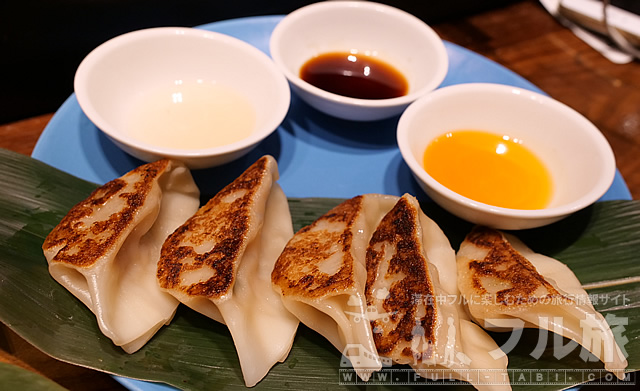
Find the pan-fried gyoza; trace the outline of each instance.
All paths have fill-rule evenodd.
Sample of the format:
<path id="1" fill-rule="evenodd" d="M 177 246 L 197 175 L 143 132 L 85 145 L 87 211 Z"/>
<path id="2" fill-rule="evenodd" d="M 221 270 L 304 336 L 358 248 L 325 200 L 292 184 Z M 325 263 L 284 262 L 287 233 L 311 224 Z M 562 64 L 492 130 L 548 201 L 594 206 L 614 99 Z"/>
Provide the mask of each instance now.
<path id="1" fill-rule="evenodd" d="M 470 322 L 457 300 L 450 304 L 436 304 L 437 296 L 457 296 L 455 253 L 445 235 L 433 221 L 423 214 L 416 199 L 407 195 L 400 198 L 375 194 L 366 194 L 345 201 L 294 235 L 277 261 L 272 276 L 275 288 L 281 293 L 286 306 L 305 324 L 320 333 L 347 357 L 360 377 L 366 380 L 385 363 L 409 364 L 422 376 L 433 379 L 436 368 L 439 375 L 473 382 L 478 389 L 488 389 L 474 379 L 479 371 L 505 373 L 507 361 L 505 355 L 489 356 L 488 351 L 499 351 L 498 346 L 482 329 Z M 454 280 L 447 283 L 450 291 L 444 290 L 439 280 L 438 267 L 447 268 L 445 274 Z M 509 384 L 492 389 L 511 389 Z M 361 349 L 350 350 L 355 345 Z"/>
<path id="2" fill-rule="evenodd" d="M 100 330 L 116 344 L 129 353 L 137 351 L 165 324 L 171 320 L 179 303 L 170 295 L 160 290 L 155 277 L 156 266 L 162 244 L 168 235 L 196 211 L 199 205 L 199 192 L 188 169 L 182 164 L 168 160 L 162 160 L 143 165 L 95 190 L 87 199 L 75 205 L 47 237 L 43 245 L 43 250 L 49 264 L 49 271 L 51 276 L 82 301 L 96 315 Z"/>
<path id="3" fill-rule="evenodd" d="M 227 324 L 237 350 L 246 386 L 252 386 L 259 382 L 276 362 L 284 360 L 290 351 L 299 321 L 285 309 L 280 298 L 272 288 L 270 276 L 276 259 L 293 233 L 291 218 L 286 197 L 276 181 L 278 177 L 277 164 L 273 157 L 265 155 L 210 200 L 193 216 L 171 234 L 163 245 L 157 271 L 158 280 L 161 287 L 189 307 L 219 322 Z"/>
<path id="4" fill-rule="evenodd" d="M 371 321 L 378 354 L 391 358 L 397 364 L 409 364 L 422 377 L 439 379 L 446 378 L 468 381 L 479 390 L 511 390 L 509 383 L 505 383 L 507 360 L 493 340 L 480 328 L 469 320 L 460 303 L 455 282 L 456 256 L 447 238 L 437 225 L 423 213 L 416 198 L 405 194 L 384 217 L 373 234 L 367 250 L 367 277 L 366 292 L 367 304 L 376 308 L 375 312 L 389 314 L 388 319 L 379 317 Z M 445 277 L 453 280 L 448 284 L 444 282 Z M 499 353 L 495 358 L 489 352 Z"/>
<path id="5" fill-rule="evenodd" d="M 524 327 L 543 328 L 575 341 L 600 359 L 608 370 L 622 379 L 627 362 L 609 326 L 603 316 L 595 310 L 588 295 L 572 271 L 564 264 L 552 258 L 536 253 L 515 237 L 487 227 L 477 226 L 467 235 L 457 254 L 459 288 L 465 298 L 470 314 L 479 324 L 488 329 L 501 330 L 514 328 L 513 320 L 520 320 Z"/>

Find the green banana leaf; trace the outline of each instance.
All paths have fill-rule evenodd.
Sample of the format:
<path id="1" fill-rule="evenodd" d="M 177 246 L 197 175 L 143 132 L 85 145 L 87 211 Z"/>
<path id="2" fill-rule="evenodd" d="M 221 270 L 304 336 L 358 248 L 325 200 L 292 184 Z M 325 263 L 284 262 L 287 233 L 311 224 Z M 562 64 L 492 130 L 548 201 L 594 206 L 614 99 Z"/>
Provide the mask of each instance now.
<path id="1" fill-rule="evenodd" d="M 96 186 L 28 157 L 0 149 L 0 296 L 0 320 L 24 339 L 51 356 L 63 361 L 130 378 L 165 383 L 184 390 L 199 390 L 212 388 L 245 388 L 233 342 L 226 327 L 181 305 L 171 324 L 163 328 L 138 352 L 128 355 L 100 333 L 94 316 L 84 305 L 50 277 L 41 248 L 44 238 L 74 204 L 84 199 Z M 640 368 L 640 262 L 636 259 L 640 251 L 640 201 L 610 201 L 598 203 L 558 223 L 538 229 L 518 232 L 518 236 L 535 250 L 566 262 L 596 299 L 595 305 L 619 331 L 618 342 L 628 352 L 629 370 Z M 317 333 L 301 325 L 290 354 L 285 362 L 276 365 L 255 389 L 322 389 L 352 386 L 344 383 L 350 370 L 341 367 L 341 354 Z M 541 333 L 537 330 L 525 330 L 517 346 L 509 354 L 509 368 L 527 373 L 532 370 L 558 372 L 580 369 L 565 381 L 527 385 L 516 382 L 515 390 L 556 390 L 587 381 L 591 373 L 596 379 L 606 374 L 600 362 L 585 361 L 576 350 L 560 360 L 555 357 L 551 342 L 536 358 L 531 353 Z M 341 201 L 336 199 L 289 199 L 295 230 L 308 224 Z M 423 204 L 424 211 L 440 225 L 456 249 L 470 228 L 470 224 L 452 216 L 432 203 Z M 391 383 L 381 381 L 369 384 L 367 388 L 391 389 Z M 510 333 L 491 333 L 500 346 L 508 339 Z M 409 379 L 409 367 L 393 367 Z M 449 387 L 473 390 L 467 384 Z"/>
<path id="2" fill-rule="evenodd" d="M 10 363 L 0 362 L 0 385 L 6 390 L 35 391 L 65 391 L 66 389 L 44 376 L 34 372 Z"/>

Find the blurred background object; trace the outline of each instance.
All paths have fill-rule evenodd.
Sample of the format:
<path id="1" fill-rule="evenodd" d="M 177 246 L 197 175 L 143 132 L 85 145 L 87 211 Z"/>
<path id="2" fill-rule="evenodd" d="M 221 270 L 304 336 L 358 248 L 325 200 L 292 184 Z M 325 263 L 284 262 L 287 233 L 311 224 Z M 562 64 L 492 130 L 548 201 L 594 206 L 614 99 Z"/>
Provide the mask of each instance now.
<path id="1" fill-rule="evenodd" d="M 640 1 L 636 0 L 540 0 L 541 4 L 561 23 L 569 29 L 578 37 L 600 53 L 609 60 L 617 64 L 625 64 L 640 59 Z"/>

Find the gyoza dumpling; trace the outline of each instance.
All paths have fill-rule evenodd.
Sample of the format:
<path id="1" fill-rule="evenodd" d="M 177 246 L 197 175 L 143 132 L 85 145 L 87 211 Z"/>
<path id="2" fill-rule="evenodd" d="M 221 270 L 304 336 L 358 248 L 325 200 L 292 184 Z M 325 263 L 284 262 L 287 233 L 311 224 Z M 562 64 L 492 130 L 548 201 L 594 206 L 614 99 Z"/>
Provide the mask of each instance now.
<path id="1" fill-rule="evenodd" d="M 543 328 L 575 341 L 591 352 L 605 364 L 605 368 L 622 379 L 627 362 L 603 316 L 594 309 L 589 297 L 572 271 L 564 264 L 554 259 L 535 253 L 515 237 L 489 228 L 478 226 L 469 233 L 461 245 L 457 255 L 459 278 L 459 287 L 466 300 L 470 314 L 483 328 L 499 330 L 513 327 L 513 323 L 505 325 L 504 320 L 520 319 L 525 327 Z"/>
<path id="2" fill-rule="evenodd" d="M 179 303 L 172 296 L 161 291 L 156 279 L 156 267 L 162 245 L 167 236 L 197 210 L 199 205 L 199 192 L 188 169 L 182 164 L 167 160 L 159 161 L 143 165 L 95 190 L 87 199 L 74 206 L 46 238 L 43 249 L 52 277 L 82 301 L 96 315 L 100 330 L 116 344 L 129 353 L 135 352 L 147 342 L 159 328 L 171 320 Z"/>
<path id="3" fill-rule="evenodd" d="M 270 277 L 276 259 L 293 233 L 291 218 L 286 196 L 276 182 L 278 178 L 277 164 L 272 156 L 263 156 L 233 182 L 219 192 L 191 218 L 166 239 L 158 264 L 157 275 L 161 287 L 191 308 L 217 321 L 226 324 L 230 331 L 237 351 L 246 385 L 253 386 L 262 379 L 276 362 L 284 360 L 290 351 L 299 321 L 286 310 L 279 296 L 272 288 Z"/>
<path id="4" fill-rule="evenodd" d="M 366 302 L 364 294 L 366 278 L 365 253 L 371 234 L 384 214 L 394 205 L 399 197 L 369 194 L 352 198 L 335 207 L 310 225 L 303 228 L 291 239 L 278 259 L 272 274 L 272 279 L 275 289 L 279 291 L 287 308 L 305 324 L 325 337 L 351 361 L 353 367 L 361 378 L 367 381 L 372 372 L 381 369 L 381 363 L 376 352 L 370 325 L 367 319 Z"/>
<path id="5" fill-rule="evenodd" d="M 477 389 L 511 390 L 506 373 L 507 359 L 503 353 L 496 358 L 490 356 L 489 351 L 499 351 L 498 346 L 485 332 L 470 321 L 461 306 L 456 285 L 456 256 L 447 238 L 437 225 L 423 213 L 417 200 L 412 196 L 404 195 L 381 221 L 371 238 L 366 256 L 367 274 L 366 295 L 368 308 L 372 308 L 370 320 L 378 353 L 400 364 L 410 364 L 420 376 L 435 379 L 451 378 L 471 382 Z"/>

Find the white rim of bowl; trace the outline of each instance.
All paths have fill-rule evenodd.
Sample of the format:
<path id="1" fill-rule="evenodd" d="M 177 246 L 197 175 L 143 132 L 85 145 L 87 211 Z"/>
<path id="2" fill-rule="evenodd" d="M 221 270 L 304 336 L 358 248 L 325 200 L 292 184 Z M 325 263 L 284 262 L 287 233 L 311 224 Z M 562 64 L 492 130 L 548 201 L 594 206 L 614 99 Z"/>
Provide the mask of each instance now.
<path id="1" fill-rule="evenodd" d="M 309 91 L 327 100 L 356 107 L 381 107 L 406 105 L 427 93 L 434 90 L 442 83 L 448 71 L 448 56 L 443 41 L 433 29 L 420 19 L 413 15 L 397 8 L 384 4 L 366 1 L 325 1 L 302 7 L 288 14 L 275 26 L 270 39 L 270 52 L 274 62 L 278 65 L 288 80 L 300 89 Z M 298 19 L 303 18 L 319 9 L 343 9 L 344 7 L 355 8 L 362 8 L 384 13 L 403 19 L 405 23 L 413 25 L 422 30 L 429 40 L 433 42 L 436 51 L 434 59 L 438 61 L 438 66 L 431 81 L 423 87 L 404 96 L 386 99 L 362 99 L 343 96 L 326 91 L 303 80 L 297 75 L 290 71 L 282 59 L 279 47 L 281 38 L 287 28 Z"/>
<path id="2" fill-rule="evenodd" d="M 449 200 L 480 212 L 489 212 L 501 217 L 524 218 L 536 220 L 566 215 L 579 211 L 597 201 L 609 188 L 613 182 L 616 171 L 615 157 L 610 145 L 599 129 L 584 116 L 565 104 L 550 97 L 533 91 L 508 85 L 488 83 L 465 83 L 441 88 L 417 100 L 406 109 L 401 116 L 398 124 L 397 141 L 401 154 L 413 173 L 433 189 Z M 503 208 L 479 202 L 456 193 L 438 182 L 425 171 L 421 163 L 417 161 L 411 151 L 408 139 L 408 124 L 423 106 L 440 96 L 461 94 L 467 91 L 489 91 L 516 95 L 527 99 L 534 98 L 555 109 L 563 111 L 577 121 L 584 123 L 585 135 L 591 138 L 604 157 L 603 164 L 606 175 L 602 175 L 591 190 L 572 202 L 549 208 L 530 210 Z"/>
<path id="3" fill-rule="evenodd" d="M 156 27 L 132 31 L 115 37 L 99 45 L 86 56 L 79 65 L 74 78 L 74 93 L 82 110 L 93 123 L 99 129 L 111 138 L 125 145 L 151 153 L 168 157 L 185 158 L 207 157 L 213 155 L 220 155 L 237 151 L 250 147 L 260 142 L 274 132 L 282 122 L 288 112 L 290 104 L 290 90 L 287 80 L 270 57 L 255 47 L 237 38 L 224 34 L 198 28 L 178 27 Z M 129 42 L 152 36 L 160 37 L 173 34 L 212 39 L 236 46 L 246 54 L 255 58 L 269 69 L 277 83 L 279 92 L 287 102 L 280 111 L 275 113 L 272 120 L 246 138 L 226 145 L 216 147 L 197 149 L 178 149 L 156 146 L 137 139 L 122 137 L 118 132 L 114 132 L 109 124 L 95 109 L 87 97 L 87 79 L 91 68 L 113 49 Z"/>

